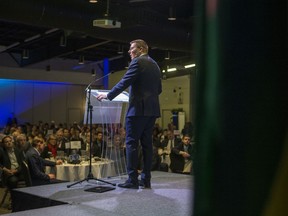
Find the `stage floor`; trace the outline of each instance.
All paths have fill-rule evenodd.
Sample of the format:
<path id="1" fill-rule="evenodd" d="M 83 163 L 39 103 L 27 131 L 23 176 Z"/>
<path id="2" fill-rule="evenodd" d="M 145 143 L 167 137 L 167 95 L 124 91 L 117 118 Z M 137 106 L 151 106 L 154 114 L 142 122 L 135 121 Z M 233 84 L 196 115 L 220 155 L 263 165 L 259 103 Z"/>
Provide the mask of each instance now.
<path id="1" fill-rule="evenodd" d="M 192 215 L 193 185 L 193 176 L 157 171 L 152 172 L 152 189 L 124 189 L 97 181 L 93 180 L 85 181 L 81 184 L 77 184 L 67 189 L 67 185 L 71 185 L 71 182 L 58 184 L 16 189 L 15 194 L 17 197 L 17 203 L 14 204 L 18 210 L 33 209 L 31 210 L 19 211 L 5 215 L 19 215 L 23 216 L 38 215 L 52 216 L 59 215 L 80 216 L 78 215 L 88 216 L 97 215 L 101 216 L 138 215 L 147 215 L 151 216 L 172 215 L 188 216 Z M 102 193 L 88 192 L 84 190 L 97 186 L 108 186 L 116 189 Z M 104 180 L 116 184 L 124 182 L 127 178 L 127 176 L 103 179 Z"/>

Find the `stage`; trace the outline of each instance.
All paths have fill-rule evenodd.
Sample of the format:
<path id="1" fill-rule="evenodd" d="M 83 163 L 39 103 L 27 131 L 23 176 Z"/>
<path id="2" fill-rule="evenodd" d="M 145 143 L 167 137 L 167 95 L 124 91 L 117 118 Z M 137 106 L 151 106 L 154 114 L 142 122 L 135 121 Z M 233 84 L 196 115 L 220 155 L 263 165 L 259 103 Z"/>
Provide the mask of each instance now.
<path id="1" fill-rule="evenodd" d="M 93 216 L 97 215 L 101 216 L 138 215 L 153 215 L 157 216 L 166 215 L 179 215 L 188 216 L 192 215 L 193 185 L 193 176 L 157 171 L 152 172 L 152 189 L 127 189 L 121 188 L 93 180 L 85 181 L 81 184 L 77 184 L 67 189 L 67 185 L 71 185 L 71 182 L 49 185 L 16 189 L 12 193 L 12 198 L 16 200 L 12 207 L 14 212 L 6 215 L 17 215 L 26 216 L 35 215 L 56 216 L 67 215 L 72 216 L 76 215 Z M 97 186 L 111 187 L 116 189 L 101 193 L 84 191 Z M 118 184 L 126 180 L 127 176 L 103 179 L 105 181 Z"/>

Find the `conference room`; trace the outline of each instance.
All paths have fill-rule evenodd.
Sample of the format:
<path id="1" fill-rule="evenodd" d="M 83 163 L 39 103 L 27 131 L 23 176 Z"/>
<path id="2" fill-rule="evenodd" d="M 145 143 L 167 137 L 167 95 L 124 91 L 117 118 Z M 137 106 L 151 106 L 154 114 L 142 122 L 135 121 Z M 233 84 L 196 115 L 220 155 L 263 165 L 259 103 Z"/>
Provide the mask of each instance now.
<path id="1" fill-rule="evenodd" d="M 161 116 L 155 123 L 164 130 L 172 125 L 176 135 L 181 132 L 186 122 L 191 122 L 195 129 L 195 141 L 197 148 L 193 176 L 161 171 L 152 172 L 152 190 L 141 189 L 134 191 L 113 186 L 127 178 L 127 174 L 119 175 L 113 159 L 102 156 L 89 159 L 79 156 L 77 164 L 69 163 L 69 155 L 63 158 L 63 165 L 57 165 L 54 171 L 48 167 L 46 171 L 55 173 L 57 177 L 67 182 L 52 185 L 20 188 L 13 190 L 18 205 L 7 209 L 8 201 L 4 206 L 4 212 L 22 216 L 35 211 L 39 214 L 52 215 L 70 212 L 86 215 L 132 215 L 223 215 L 231 216 L 254 215 L 277 216 L 288 210 L 282 199 L 285 195 L 287 178 L 285 174 L 287 133 L 286 85 L 287 66 L 286 7 L 265 0 L 259 5 L 250 1 L 221 1 L 179 0 L 175 1 L 155 0 L 100 0 L 94 2 L 86 1 L 17 1 L 0 1 L 0 131 L 4 133 L 7 123 L 17 119 L 18 125 L 46 123 L 53 123 L 69 128 L 76 122 L 90 130 L 88 113 L 89 89 L 97 91 L 110 90 L 125 74 L 131 62 L 128 52 L 131 40 L 142 38 L 149 44 L 149 56 L 157 62 L 161 72 L 162 92 L 159 97 Z M 100 182 L 86 181 L 85 177 L 89 176 L 91 163 L 93 177 L 110 182 L 109 191 L 93 192 L 85 190 L 99 186 L 107 186 Z M 98 121 L 97 112 L 92 111 L 92 121 Z M 125 127 L 124 113 L 120 113 L 121 124 Z M 67 188 L 69 184 L 84 179 L 85 181 Z M 1 188 L 1 193 L 7 188 Z"/>

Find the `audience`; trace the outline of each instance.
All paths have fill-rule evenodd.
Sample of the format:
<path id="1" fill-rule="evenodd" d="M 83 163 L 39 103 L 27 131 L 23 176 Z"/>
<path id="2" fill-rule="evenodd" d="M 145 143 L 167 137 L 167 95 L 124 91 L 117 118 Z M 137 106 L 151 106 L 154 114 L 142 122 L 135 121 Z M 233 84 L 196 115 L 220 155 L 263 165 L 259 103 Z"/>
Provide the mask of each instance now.
<path id="1" fill-rule="evenodd" d="M 15 141 L 15 152 L 20 152 L 23 158 L 27 157 L 32 179 L 34 185 L 45 184 L 57 181 L 54 174 L 45 174 L 45 165 L 54 166 L 61 161 L 56 162 L 46 161 L 44 158 L 50 158 L 50 153 L 55 159 L 59 158 L 66 159 L 72 152 L 69 147 L 71 141 L 80 141 L 81 145 L 81 153 L 79 148 L 78 154 L 84 154 L 85 150 L 88 156 L 90 152 L 90 127 L 85 124 L 81 126 L 75 123 L 69 127 L 65 124 L 60 123 L 57 125 L 54 120 L 47 124 L 40 121 L 35 124 L 27 123 L 20 125 L 14 123 L 6 126 L 0 135 L 13 135 L 12 141 Z M 175 126 L 172 123 L 167 125 L 167 128 L 162 128 L 156 123 L 153 132 L 153 166 L 152 170 L 160 170 L 160 164 L 166 163 L 171 168 L 168 172 L 190 173 L 193 156 L 193 148 L 190 142 L 190 138 L 193 134 L 193 128 L 191 122 L 186 122 L 185 126 L 181 132 L 182 140 L 174 135 Z M 92 157 L 106 158 L 114 160 L 121 160 L 121 165 L 116 169 L 121 170 L 121 173 L 125 173 L 125 128 L 120 124 L 114 124 L 109 127 L 98 124 L 92 124 Z M 61 157 L 57 157 L 57 152 L 61 152 Z M 137 169 L 141 170 L 141 163 Z M 4 148 L 0 150 L 3 155 Z M 47 138 L 47 144 L 43 141 Z M 141 150 L 138 157 L 141 158 Z M 43 158 L 40 158 L 39 154 L 41 154 Z M 1 160 L 1 165 L 3 168 L 3 163 Z"/>

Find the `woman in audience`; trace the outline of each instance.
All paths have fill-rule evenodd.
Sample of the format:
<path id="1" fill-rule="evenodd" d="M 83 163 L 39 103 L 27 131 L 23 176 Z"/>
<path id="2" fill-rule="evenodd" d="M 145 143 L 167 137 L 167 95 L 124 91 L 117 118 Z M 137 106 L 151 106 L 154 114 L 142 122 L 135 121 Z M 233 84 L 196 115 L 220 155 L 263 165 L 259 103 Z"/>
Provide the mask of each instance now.
<path id="1" fill-rule="evenodd" d="M 56 136 L 53 134 L 49 135 L 49 136 L 47 140 L 47 143 L 44 150 L 43 149 L 43 154 L 41 154 L 43 158 L 48 158 L 52 157 L 56 158 L 57 157 L 57 153 Z"/>

